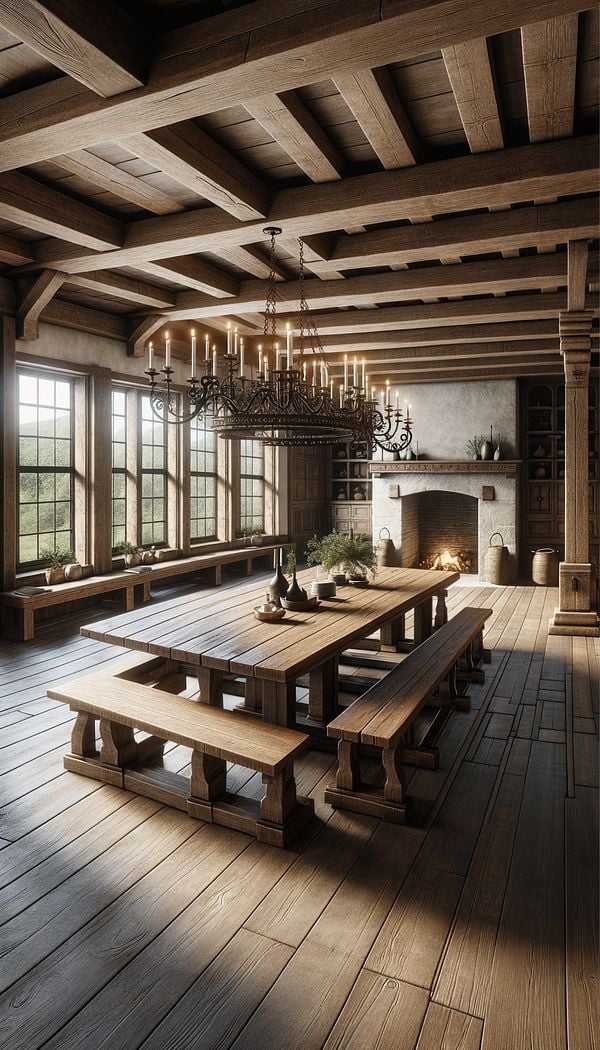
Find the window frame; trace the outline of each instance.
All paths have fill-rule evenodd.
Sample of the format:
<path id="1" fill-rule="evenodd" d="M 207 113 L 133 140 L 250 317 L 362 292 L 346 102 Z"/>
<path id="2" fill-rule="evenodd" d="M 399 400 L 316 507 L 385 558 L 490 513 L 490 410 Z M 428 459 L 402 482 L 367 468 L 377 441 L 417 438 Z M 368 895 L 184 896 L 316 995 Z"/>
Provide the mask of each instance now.
<path id="1" fill-rule="evenodd" d="M 201 413 L 190 421 L 188 431 L 189 451 L 188 469 L 189 485 L 188 495 L 189 515 L 188 519 L 189 527 L 189 545 L 195 545 L 212 542 L 218 540 L 219 514 L 219 484 L 220 480 L 219 471 L 218 438 L 210 423 L 210 416 L 205 413 Z M 192 514 L 192 501 L 203 498 L 193 494 L 194 478 L 212 478 L 214 489 L 214 495 L 207 497 L 205 494 L 204 499 L 210 498 L 214 501 L 214 515 L 210 518 L 205 514 L 203 518 Z M 213 437 L 213 448 L 200 450 L 192 448 L 192 433 L 195 430 L 205 434 L 211 433 Z M 194 470 L 192 466 L 195 452 L 213 457 L 213 471 Z M 214 520 L 214 529 L 210 534 L 200 535 L 195 534 L 192 527 L 193 521 Z M 201 421 L 203 422 L 203 426 L 196 425 Z"/>
<path id="2" fill-rule="evenodd" d="M 239 485 L 238 489 L 239 507 L 239 523 L 240 531 L 250 528 L 259 528 L 265 531 L 266 499 L 266 464 L 265 447 L 263 443 L 250 438 L 239 440 Z M 260 499 L 261 503 L 260 520 L 256 520 L 259 516 L 253 512 L 249 515 L 245 514 L 243 507 L 244 499 L 249 499 L 253 502 L 257 498 L 253 492 L 249 495 L 244 493 L 244 481 L 253 482 L 258 479 L 261 483 Z M 253 463 L 259 460 L 261 467 L 260 473 L 243 470 L 245 460 Z M 244 451 L 244 446 L 250 444 L 260 451 L 260 457 L 253 451 L 249 454 Z"/>
<path id="3" fill-rule="evenodd" d="M 136 458 L 136 509 L 138 546 L 143 549 L 153 547 L 164 548 L 169 546 L 169 483 L 170 479 L 169 460 L 169 435 L 166 408 L 162 422 L 164 441 L 162 446 L 156 446 L 154 442 L 149 446 L 143 442 L 144 413 L 143 408 L 145 402 L 149 405 L 150 416 L 145 420 L 159 426 L 160 422 L 150 404 L 150 394 L 141 388 L 138 392 L 137 403 L 137 424 L 136 431 L 137 439 L 135 452 Z M 163 539 L 153 539 L 144 541 L 143 532 L 144 524 L 155 524 L 156 518 L 149 523 L 143 522 L 143 499 L 151 499 L 153 503 L 157 498 L 153 492 L 151 496 L 144 496 L 144 476 L 162 477 L 163 481 Z M 144 447 L 162 447 L 164 451 L 162 469 L 143 467 Z"/>

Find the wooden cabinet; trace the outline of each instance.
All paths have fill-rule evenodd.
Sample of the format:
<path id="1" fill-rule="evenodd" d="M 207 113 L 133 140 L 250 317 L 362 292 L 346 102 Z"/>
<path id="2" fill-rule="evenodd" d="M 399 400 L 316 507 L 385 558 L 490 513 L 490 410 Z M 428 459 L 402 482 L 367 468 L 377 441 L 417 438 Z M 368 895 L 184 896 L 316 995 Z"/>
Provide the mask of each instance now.
<path id="1" fill-rule="evenodd" d="M 544 382 L 534 381 L 523 381 L 521 392 L 521 420 L 523 471 L 522 509 L 522 572 L 529 574 L 532 549 L 543 546 L 551 546 L 557 549 L 560 557 L 564 557 L 564 461 L 565 389 L 563 381 L 550 379 Z M 589 466 L 590 557 L 597 566 L 599 530 L 598 522 L 600 475 L 598 456 L 599 447 L 598 376 L 591 375 L 590 383 L 588 420 Z"/>
<path id="2" fill-rule="evenodd" d="M 330 506 L 331 528 L 341 532 L 354 532 L 370 535 L 372 531 L 371 510 L 372 483 L 369 473 L 369 450 L 366 442 L 342 442 L 332 447 L 330 473 Z"/>

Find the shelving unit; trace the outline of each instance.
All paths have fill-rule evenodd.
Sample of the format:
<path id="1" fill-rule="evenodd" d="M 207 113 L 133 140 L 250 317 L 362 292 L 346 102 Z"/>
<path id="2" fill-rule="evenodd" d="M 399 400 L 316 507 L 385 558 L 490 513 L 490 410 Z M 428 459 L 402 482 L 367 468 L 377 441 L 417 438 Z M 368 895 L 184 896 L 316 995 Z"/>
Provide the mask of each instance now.
<path id="1" fill-rule="evenodd" d="M 527 558 L 531 558 L 530 551 L 537 546 L 554 546 L 562 559 L 564 552 L 564 464 L 565 392 L 564 384 L 558 380 L 548 380 L 543 383 L 530 381 L 522 383 L 522 454 L 524 463 L 523 476 L 523 542 L 521 546 L 525 557 L 524 571 L 528 570 Z M 600 472 L 598 459 L 599 435 L 597 378 L 590 382 L 588 418 L 589 468 L 590 556 L 598 565 Z"/>
<path id="2" fill-rule="evenodd" d="M 371 534 L 371 515 L 372 484 L 369 472 L 369 450 L 366 442 L 353 443 L 346 441 L 333 446 L 331 453 L 330 482 L 331 527 L 337 531 L 348 532 L 351 528 L 356 532 Z"/>

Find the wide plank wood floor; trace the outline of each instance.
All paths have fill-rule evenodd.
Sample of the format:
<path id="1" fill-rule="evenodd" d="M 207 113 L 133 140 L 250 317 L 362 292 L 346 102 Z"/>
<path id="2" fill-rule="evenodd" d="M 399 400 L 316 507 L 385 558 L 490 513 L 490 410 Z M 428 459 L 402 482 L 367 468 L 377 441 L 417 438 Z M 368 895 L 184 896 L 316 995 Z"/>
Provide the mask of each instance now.
<path id="1" fill-rule="evenodd" d="M 557 599 L 556 591 L 531 587 L 488 587 L 467 579 L 450 589 L 449 614 L 468 604 L 494 607 L 485 633 L 493 654 L 484 685 L 471 686 L 472 711 L 453 714 L 441 737 L 439 771 L 410 770 L 410 792 L 417 800 L 418 826 L 403 828 L 325 806 L 322 792 L 334 773 L 334 755 L 312 750 L 298 766 L 298 790 L 314 798 L 317 817 L 288 851 L 271 848 L 237 832 L 196 822 L 179 812 L 61 769 L 70 734 L 71 712 L 46 697 L 47 686 L 121 659 L 123 650 L 79 637 L 78 624 L 107 616 L 105 607 L 41 627 L 32 645 L 0 644 L 0 1047 L 173 1050 L 234 1047 L 238 1050 L 346 1048 L 393 1050 L 593 1050 L 600 1045 L 598 970 L 598 645 L 594 639 L 547 637 L 547 624 Z M 230 772 L 234 789 L 260 798 L 261 778 L 237 766 Z M 190 752 L 170 745 L 164 757 L 168 769 L 186 770 Z M 365 678 L 381 672 L 352 663 L 341 670 Z M 159 591 L 156 603 L 189 587 Z"/>

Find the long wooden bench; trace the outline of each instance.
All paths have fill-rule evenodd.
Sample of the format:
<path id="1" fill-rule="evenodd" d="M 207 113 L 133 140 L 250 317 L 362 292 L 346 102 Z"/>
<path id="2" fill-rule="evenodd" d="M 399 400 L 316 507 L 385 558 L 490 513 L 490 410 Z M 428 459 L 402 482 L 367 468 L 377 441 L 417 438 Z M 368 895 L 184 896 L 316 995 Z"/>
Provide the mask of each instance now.
<path id="1" fill-rule="evenodd" d="M 64 758 L 65 768 L 142 794 L 183 810 L 194 817 L 246 832 L 271 845 L 285 846 L 314 814 L 313 801 L 296 796 L 293 762 L 310 741 L 307 735 L 178 696 L 159 688 L 105 673 L 91 675 L 48 690 L 48 697 L 67 703 L 77 714 L 71 738 L 71 753 Z M 239 764 L 260 772 L 267 792 L 261 802 L 226 792 L 226 761 Z M 160 759 L 166 739 L 192 749 L 190 779 L 161 768 Z M 96 719 L 100 720 L 101 751 L 96 750 Z M 136 742 L 134 729 L 151 734 Z"/>
<path id="2" fill-rule="evenodd" d="M 32 589 L 38 593 L 27 594 L 28 587 L 20 588 L 0 594 L 3 628 L 6 635 L 25 641 L 31 641 L 35 635 L 35 614 L 37 610 L 95 596 L 105 596 L 112 593 L 122 593 L 124 609 L 128 612 L 134 608 L 136 599 L 148 600 L 152 583 L 177 576 L 195 573 L 207 568 L 215 568 L 215 585 L 221 584 L 222 566 L 246 561 L 246 574 L 251 576 L 255 559 L 272 556 L 274 563 L 279 551 L 294 547 L 293 543 L 283 542 L 268 545 L 221 550 L 191 557 L 161 562 L 145 567 L 102 575 L 94 575 L 78 581 Z"/>
<path id="3" fill-rule="evenodd" d="M 459 671 L 463 678 L 481 680 L 481 665 L 484 655 L 482 632 L 484 624 L 493 610 L 481 608 L 465 608 L 427 639 L 328 725 L 327 734 L 338 739 L 338 769 L 336 783 L 327 787 L 324 800 L 336 807 L 374 815 L 395 823 L 405 823 L 410 802 L 405 795 L 404 761 L 434 769 L 438 762 L 437 748 L 429 744 L 437 736 L 452 707 L 468 709 L 469 699 L 460 696 L 457 681 Z M 383 789 L 360 782 L 359 745 L 369 745 L 381 750 L 385 781 Z M 413 724 L 424 706 L 434 699 L 440 711 L 423 740 L 406 745 L 405 738 L 412 733 Z"/>

